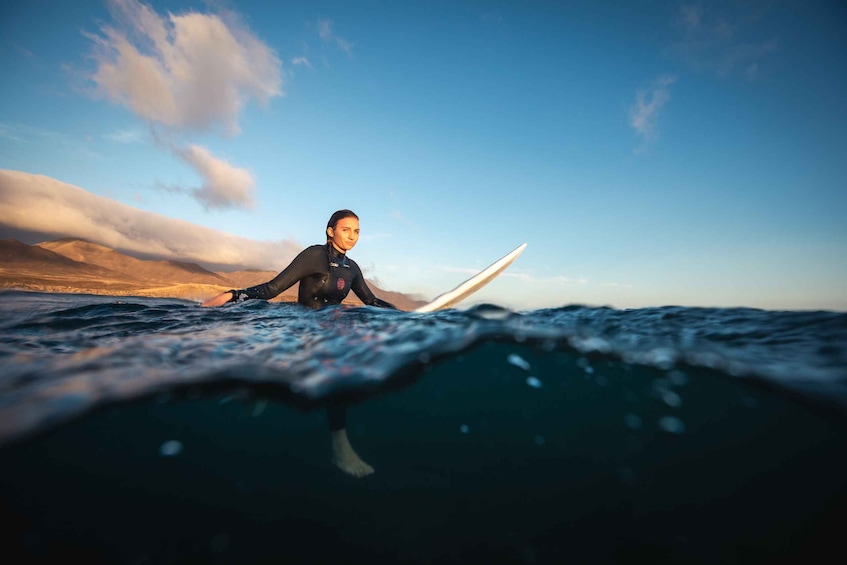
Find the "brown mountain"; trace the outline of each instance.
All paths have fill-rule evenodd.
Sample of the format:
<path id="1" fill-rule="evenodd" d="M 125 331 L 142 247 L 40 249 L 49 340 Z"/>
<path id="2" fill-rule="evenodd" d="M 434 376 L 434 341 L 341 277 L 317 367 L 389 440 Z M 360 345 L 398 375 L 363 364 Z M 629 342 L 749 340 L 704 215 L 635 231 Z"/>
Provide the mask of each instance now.
<path id="1" fill-rule="evenodd" d="M 230 282 L 230 288 L 244 288 L 267 282 L 277 275 L 278 271 L 266 271 L 254 269 L 243 270 L 231 272 L 217 272 L 217 274 Z"/>
<path id="2" fill-rule="evenodd" d="M 152 282 L 217 284 L 228 285 L 232 283 L 221 276 L 192 263 L 163 260 L 157 261 L 141 260 L 118 252 L 110 248 L 81 239 L 64 238 L 58 240 L 36 244 L 39 247 L 49 250 L 78 262 L 99 266 L 107 269 Z"/>
<path id="3" fill-rule="evenodd" d="M 37 246 L 31 246 L 12 239 L 0 240 L 0 287 L 49 288 L 58 291 L 66 291 L 72 288 L 89 288 L 92 292 L 109 290 L 117 287 L 134 290 L 143 286 L 143 282 L 133 277 L 124 275 L 106 268 L 77 261 Z"/>
<path id="4" fill-rule="evenodd" d="M 16 288 L 46 292 L 60 292 L 183 298 L 199 301 L 232 288 L 243 288 L 268 281 L 278 273 L 270 271 L 246 270 L 229 273 L 209 271 L 196 264 L 187 262 L 142 260 L 82 239 L 66 238 L 29 245 L 13 239 L 0 240 L 0 288 Z M 404 294 L 386 291 L 369 282 L 374 294 L 405 310 L 410 310 L 425 303 Z M 297 289 L 297 284 L 274 299 L 274 301 L 296 301 Z M 360 305 L 359 299 L 352 294 L 344 303 Z"/>

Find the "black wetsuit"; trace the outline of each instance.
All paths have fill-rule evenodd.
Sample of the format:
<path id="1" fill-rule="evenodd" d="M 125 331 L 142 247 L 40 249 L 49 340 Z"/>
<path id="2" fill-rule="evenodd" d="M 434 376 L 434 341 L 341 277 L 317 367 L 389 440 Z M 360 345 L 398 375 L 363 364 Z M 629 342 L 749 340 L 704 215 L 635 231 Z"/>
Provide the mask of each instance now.
<path id="1" fill-rule="evenodd" d="M 344 254 L 339 252 L 329 242 L 324 245 L 314 245 L 307 248 L 297 255 L 291 263 L 271 281 L 242 290 L 231 290 L 233 297 L 229 302 L 234 302 L 249 299 L 272 299 L 299 281 L 298 303 L 314 309 L 340 304 L 352 289 L 364 304 L 378 307 L 396 309 L 393 305 L 375 297 L 367 285 L 358 265 Z M 331 430 L 334 431 L 346 428 L 346 410 L 343 405 L 332 403 L 327 407 L 328 421 Z"/>
<path id="2" fill-rule="evenodd" d="M 232 302 L 248 299 L 272 299 L 299 281 L 298 303 L 314 309 L 319 309 L 329 305 L 338 305 L 345 299 L 351 289 L 362 301 L 365 305 L 396 309 L 396 307 L 374 296 L 366 283 L 358 265 L 344 254 L 337 251 L 331 244 L 309 246 L 294 258 L 291 264 L 270 281 L 247 289 L 230 291 L 233 295 Z"/>

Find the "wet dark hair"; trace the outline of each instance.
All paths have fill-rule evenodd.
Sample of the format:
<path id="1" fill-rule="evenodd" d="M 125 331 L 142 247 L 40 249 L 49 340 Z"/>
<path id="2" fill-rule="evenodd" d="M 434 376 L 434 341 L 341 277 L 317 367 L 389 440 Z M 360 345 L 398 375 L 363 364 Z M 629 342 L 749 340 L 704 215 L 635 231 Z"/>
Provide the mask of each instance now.
<path id="1" fill-rule="evenodd" d="M 358 220 L 359 218 L 354 212 L 348 209 L 343 209 L 337 211 L 333 213 L 329 220 L 327 224 L 327 229 L 330 228 L 335 229 L 338 222 L 342 219 L 350 217 L 356 218 Z M 328 233 L 327 235 L 329 240 Z"/>

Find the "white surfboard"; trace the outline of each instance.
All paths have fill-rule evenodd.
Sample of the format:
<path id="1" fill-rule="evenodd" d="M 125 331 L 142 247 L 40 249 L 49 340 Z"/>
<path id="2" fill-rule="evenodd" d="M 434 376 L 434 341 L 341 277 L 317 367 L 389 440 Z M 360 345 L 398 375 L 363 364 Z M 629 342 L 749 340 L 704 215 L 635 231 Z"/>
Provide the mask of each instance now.
<path id="1" fill-rule="evenodd" d="M 425 313 L 451 307 L 482 288 L 502 272 L 523 252 L 528 244 L 524 243 L 477 274 L 450 291 L 442 294 L 429 303 L 414 310 L 414 312 Z"/>

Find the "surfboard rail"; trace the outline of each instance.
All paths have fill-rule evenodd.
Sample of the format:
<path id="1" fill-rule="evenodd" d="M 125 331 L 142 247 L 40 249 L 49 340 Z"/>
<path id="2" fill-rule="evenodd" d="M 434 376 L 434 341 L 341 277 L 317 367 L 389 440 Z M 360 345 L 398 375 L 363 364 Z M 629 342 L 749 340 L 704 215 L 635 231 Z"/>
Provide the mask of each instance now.
<path id="1" fill-rule="evenodd" d="M 486 285 L 501 273 L 523 252 L 528 244 L 524 243 L 513 250 L 478 273 L 451 290 L 440 295 L 430 302 L 414 310 L 414 312 L 423 313 L 449 308 L 460 302 Z"/>

